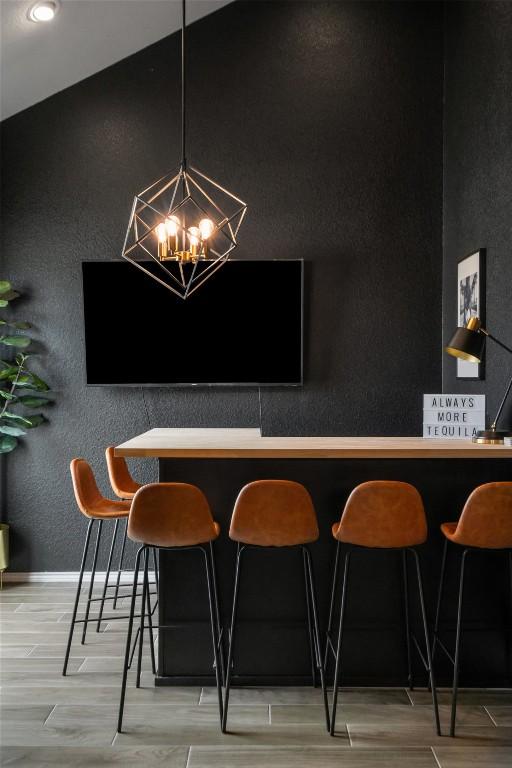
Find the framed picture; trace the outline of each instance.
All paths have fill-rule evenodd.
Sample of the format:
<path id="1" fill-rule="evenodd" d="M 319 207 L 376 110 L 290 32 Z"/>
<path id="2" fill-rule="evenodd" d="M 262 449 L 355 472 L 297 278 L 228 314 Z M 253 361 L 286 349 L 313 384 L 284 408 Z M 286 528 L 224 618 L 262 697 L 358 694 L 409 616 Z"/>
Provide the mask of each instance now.
<path id="1" fill-rule="evenodd" d="M 485 326 L 485 249 L 480 249 L 458 261 L 457 284 L 457 326 L 464 327 L 471 316 L 478 316 Z M 457 359 L 457 378 L 466 379 L 484 379 L 484 362 L 479 364 Z"/>

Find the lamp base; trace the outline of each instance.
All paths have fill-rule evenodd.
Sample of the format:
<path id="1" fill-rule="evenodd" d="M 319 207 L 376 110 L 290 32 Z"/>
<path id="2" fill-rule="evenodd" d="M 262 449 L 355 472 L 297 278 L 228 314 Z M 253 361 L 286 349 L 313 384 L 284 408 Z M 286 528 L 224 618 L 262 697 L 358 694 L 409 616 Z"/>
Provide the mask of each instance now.
<path id="1" fill-rule="evenodd" d="M 512 432 L 506 430 L 486 429 L 488 430 L 479 431 L 476 436 L 472 438 L 472 442 L 480 444 L 488 444 L 492 445 L 497 444 L 504 444 L 504 438 L 512 435 Z"/>

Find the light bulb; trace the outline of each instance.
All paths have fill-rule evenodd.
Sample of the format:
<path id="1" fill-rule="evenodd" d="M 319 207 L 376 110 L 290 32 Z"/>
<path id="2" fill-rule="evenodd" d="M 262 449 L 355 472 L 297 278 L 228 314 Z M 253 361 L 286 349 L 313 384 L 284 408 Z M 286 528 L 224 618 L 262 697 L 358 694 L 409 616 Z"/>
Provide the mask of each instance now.
<path id="1" fill-rule="evenodd" d="M 165 224 L 166 228 L 168 237 L 176 237 L 180 223 L 179 218 L 175 216 L 171 216 L 165 219 Z"/>
<path id="2" fill-rule="evenodd" d="M 214 222 L 208 218 L 200 220 L 199 225 L 200 235 L 202 240 L 208 239 L 211 235 L 215 227 Z"/>
<path id="3" fill-rule="evenodd" d="M 164 223 L 160 223 L 156 228 L 156 232 L 158 240 L 161 243 L 165 243 L 167 238 L 167 235 L 166 226 Z"/>
<path id="4" fill-rule="evenodd" d="M 189 232 L 189 236 L 190 244 L 191 246 L 195 245 L 196 247 L 199 243 L 200 237 L 200 231 L 198 227 L 190 227 L 188 231 Z"/>
<path id="5" fill-rule="evenodd" d="M 165 221 L 165 225 L 167 236 L 167 248 L 171 255 L 178 251 L 178 229 L 180 225 L 180 220 L 175 216 L 168 216 Z"/>
<path id="6" fill-rule="evenodd" d="M 28 16 L 29 20 L 36 22 L 47 22 L 53 20 L 59 8 L 59 3 L 55 0 L 45 0 L 41 2 L 38 2 L 29 9 Z"/>
<path id="7" fill-rule="evenodd" d="M 190 249 L 191 255 L 193 259 L 197 258 L 198 253 L 198 249 L 200 241 L 200 231 L 198 227 L 190 227 L 188 231 L 189 238 L 190 244 Z"/>
<path id="8" fill-rule="evenodd" d="M 155 231 L 158 239 L 158 258 L 162 261 L 168 259 L 167 248 L 167 232 L 165 223 L 162 222 L 157 226 Z"/>
<path id="9" fill-rule="evenodd" d="M 201 255 L 202 255 L 204 259 L 208 258 L 208 253 L 209 245 L 208 240 L 212 234 L 215 228 L 214 222 L 208 218 L 203 218 L 199 223 L 199 227 L 202 243 Z"/>

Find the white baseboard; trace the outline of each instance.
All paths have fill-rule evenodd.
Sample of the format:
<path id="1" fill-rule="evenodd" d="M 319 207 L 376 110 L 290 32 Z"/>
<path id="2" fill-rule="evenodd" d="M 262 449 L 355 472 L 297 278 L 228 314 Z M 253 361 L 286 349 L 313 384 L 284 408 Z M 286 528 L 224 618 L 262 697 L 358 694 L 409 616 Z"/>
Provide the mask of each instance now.
<path id="1" fill-rule="evenodd" d="M 79 576 L 79 571 L 71 571 L 59 572 L 55 571 L 49 572 L 16 572 L 4 571 L 3 576 L 3 582 L 34 583 L 77 583 Z M 125 571 L 121 575 L 120 584 L 132 584 L 133 572 Z M 96 571 L 95 579 L 99 584 L 103 584 L 106 575 L 106 571 Z M 114 585 L 117 580 L 117 571 L 110 572 L 109 584 Z M 91 572 L 84 572 L 83 583 L 90 583 Z M 149 571 L 150 580 L 154 580 L 154 572 Z M 140 581 L 142 574 L 139 574 Z"/>

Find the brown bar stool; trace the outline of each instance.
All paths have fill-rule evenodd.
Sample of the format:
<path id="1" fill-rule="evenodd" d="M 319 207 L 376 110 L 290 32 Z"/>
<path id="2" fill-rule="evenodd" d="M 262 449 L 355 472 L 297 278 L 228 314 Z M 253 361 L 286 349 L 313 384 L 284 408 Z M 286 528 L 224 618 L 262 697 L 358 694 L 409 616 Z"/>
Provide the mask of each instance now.
<path id="1" fill-rule="evenodd" d="M 450 737 L 455 735 L 460 655 L 460 648 L 462 629 L 462 613 L 466 559 L 470 553 L 494 550 L 503 551 L 508 559 L 510 587 L 512 591 L 512 482 L 492 482 L 477 487 L 468 497 L 458 523 L 443 523 L 440 528 L 445 538 L 442 559 L 434 630 L 433 655 L 438 644 L 454 667 L 450 732 Z M 456 627 L 455 653 L 453 657 L 439 637 L 439 624 L 448 546 L 449 541 L 462 548 L 460 562 L 458 604 Z"/>
<path id="2" fill-rule="evenodd" d="M 110 483 L 114 493 L 121 501 L 131 501 L 137 492 L 142 486 L 133 479 L 124 458 L 115 456 L 115 450 L 113 446 L 108 446 L 105 452 L 107 466 Z M 123 533 L 116 580 L 114 596 L 113 609 L 117 606 L 124 554 L 126 545 L 127 527 L 128 522 L 126 517 Z M 118 530 L 119 520 L 116 520 L 108 562 L 104 588 L 104 596 L 106 595 L 115 545 Z M 99 631 L 103 610 L 103 602 L 100 607 L 100 611 L 96 631 Z M 155 579 L 157 579 L 156 558 L 155 559 Z"/>
<path id="3" fill-rule="evenodd" d="M 329 712 L 320 645 L 317 606 L 311 557 L 307 544 L 316 541 L 319 535 L 316 513 L 309 493 L 304 486 L 296 482 L 281 480 L 261 480 L 247 484 L 240 492 L 235 504 L 228 537 L 237 542 L 237 549 L 234 590 L 230 631 L 222 730 L 226 732 L 227 717 L 232 669 L 234 643 L 242 553 L 249 548 L 284 547 L 300 547 L 302 551 L 304 574 L 306 586 L 306 601 L 309 637 L 312 661 L 313 681 L 315 686 L 315 665 L 319 671 L 324 700 L 327 729 L 329 729 Z"/>
<path id="4" fill-rule="evenodd" d="M 128 538 L 141 544 L 136 556 L 134 580 L 128 626 L 117 731 L 121 733 L 128 671 L 130 664 L 130 655 L 138 577 L 142 555 L 144 555 L 144 567 L 142 606 L 146 605 L 149 593 L 148 568 L 148 551 L 152 548 L 168 551 L 198 550 L 204 554 L 210 615 L 212 641 L 219 707 L 219 716 L 222 724 L 222 700 L 221 679 L 224 675 L 221 647 L 221 632 L 213 546 L 213 541 L 218 538 L 220 527 L 213 519 L 207 499 L 199 488 L 186 483 L 157 483 L 144 486 L 135 494 L 130 511 L 128 523 Z M 141 665 L 144 633 L 145 611 L 141 609 L 140 618 L 136 687 L 140 687 Z M 172 625 L 152 626 L 150 611 L 148 617 L 151 638 L 153 627 L 161 630 L 172 629 Z"/>
<path id="5" fill-rule="evenodd" d="M 427 526 L 422 499 L 416 488 L 409 484 L 396 481 L 370 481 L 357 486 L 348 497 L 340 522 L 332 525 L 332 533 L 337 542 L 327 633 L 326 664 L 329 649 L 336 660 L 330 729 L 331 737 L 335 734 L 336 711 L 341 672 L 342 648 L 350 560 L 352 551 L 377 548 L 402 550 L 406 612 L 406 633 L 408 656 L 409 678 L 411 682 L 410 637 L 408 615 L 407 552 L 411 552 L 415 560 L 420 604 L 426 648 L 426 660 L 414 635 L 412 637 L 421 659 L 429 674 L 432 696 L 435 724 L 438 735 L 441 733 L 425 606 L 419 557 L 415 547 L 425 542 L 427 537 Z M 336 650 L 331 637 L 341 543 L 348 545 L 345 555 L 340 608 L 340 620 Z"/>
<path id="6" fill-rule="evenodd" d="M 85 541 L 73 612 L 70 627 L 62 675 L 66 675 L 74 628 L 76 623 L 83 623 L 83 629 L 81 643 L 84 644 L 88 622 L 97 619 L 89 619 L 90 607 L 94 600 L 92 596 L 103 520 L 115 520 L 117 524 L 119 520 L 128 517 L 130 506 L 129 502 L 113 501 L 102 496 L 97 486 L 93 472 L 88 462 L 81 458 L 71 460 L 70 467 L 76 501 L 80 510 L 89 520 Z M 77 621 L 76 619 L 84 572 L 92 531 L 95 523 L 98 523 L 96 541 L 94 550 L 90 582 L 85 616 L 84 620 Z M 106 596 L 103 594 L 102 604 Z"/>

